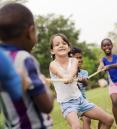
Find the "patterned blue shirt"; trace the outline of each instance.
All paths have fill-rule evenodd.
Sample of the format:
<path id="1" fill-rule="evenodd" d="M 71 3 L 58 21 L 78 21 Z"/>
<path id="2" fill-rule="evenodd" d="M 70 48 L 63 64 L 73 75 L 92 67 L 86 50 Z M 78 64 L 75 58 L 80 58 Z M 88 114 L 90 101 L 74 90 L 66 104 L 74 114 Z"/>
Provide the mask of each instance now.
<path id="1" fill-rule="evenodd" d="M 85 91 L 85 87 L 83 83 L 79 82 L 78 81 L 78 86 L 84 98 L 86 98 Z M 87 78 L 88 76 L 88 71 L 81 69 L 80 70 L 78 73 L 78 77 L 83 77 Z"/>

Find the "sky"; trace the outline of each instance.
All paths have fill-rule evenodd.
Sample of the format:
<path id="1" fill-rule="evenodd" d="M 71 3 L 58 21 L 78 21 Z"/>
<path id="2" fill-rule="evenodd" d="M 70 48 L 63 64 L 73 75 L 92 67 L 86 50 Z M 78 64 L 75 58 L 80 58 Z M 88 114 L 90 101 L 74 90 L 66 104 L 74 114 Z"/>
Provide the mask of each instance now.
<path id="1" fill-rule="evenodd" d="M 93 43 L 100 44 L 100 43 L 102 39 L 108 36 L 108 32 L 112 31 L 114 29 L 114 25 L 117 21 L 117 0 L 28 0 L 28 1 L 25 5 L 32 11 L 34 15 L 41 15 L 45 16 L 48 14 L 54 13 L 56 15 L 63 15 L 66 17 L 73 16 L 70 18 L 73 22 L 74 21 L 76 29 L 80 29 L 81 32 L 79 37 L 80 39 L 80 41 L 85 41 L 88 43 Z"/>

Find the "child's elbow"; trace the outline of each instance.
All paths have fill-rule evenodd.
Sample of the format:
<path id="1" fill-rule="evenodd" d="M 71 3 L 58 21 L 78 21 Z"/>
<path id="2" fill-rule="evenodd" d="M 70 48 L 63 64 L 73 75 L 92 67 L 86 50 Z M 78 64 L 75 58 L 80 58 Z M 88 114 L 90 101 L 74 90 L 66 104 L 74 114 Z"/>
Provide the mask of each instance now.
<path id="1" fill-rule="evenodd" d="M 54 103 L 54 101 L 53 97 L 49 96 L 48 98 L 48 96 L 44 94 L 45 95 L 40 95 L 35 97 L 37 98 L 34 98 L 35 103 L 37 106 L 37 107 L 41 112 L 46 113 L 50 113 L 52 111 Z"/>
<path id="2" fill-rule="evenodd" d="M 43 112 L 46 113 L 51 113 L 51 112 L 53 109 L 53 104 L 48 105 L 47 107 L 43 108 Z"/>

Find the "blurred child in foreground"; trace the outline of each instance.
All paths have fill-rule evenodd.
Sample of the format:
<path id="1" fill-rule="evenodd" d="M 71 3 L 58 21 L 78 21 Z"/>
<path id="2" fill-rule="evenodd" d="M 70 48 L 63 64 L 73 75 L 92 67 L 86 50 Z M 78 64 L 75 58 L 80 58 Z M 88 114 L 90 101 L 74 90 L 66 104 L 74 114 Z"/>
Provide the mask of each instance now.
<path id="1" fill-rule="evenodd" d="M 17 3 L 10 3 L 0 8 L 0 39 L 2 42 L 0 45 L 8 54 L 11 57 L 15 67 L 26 77 L 29 83 L 27 87 L 24 91 L 23 94 L 22 98 L 18 101 L 13 101 L 5 91 L 1 95 L 3 99 L 3 101 L 7 111 L 7 116 L 10 124 L 12 128 L 19 129 L 50 129 L 52 126 L 52 121 L 48 113 L 52 112 L 53 104 L 53 98 L 48 89 L 45 83 L 44 79 L 41 78 L 41 75 L 38 62 L 36 60 L 30 53 L 37 40 L 35 25 L 32 13 L 28 8 L 21 4 Z M 25 85 L 22 86 L 25 87 Z"/>

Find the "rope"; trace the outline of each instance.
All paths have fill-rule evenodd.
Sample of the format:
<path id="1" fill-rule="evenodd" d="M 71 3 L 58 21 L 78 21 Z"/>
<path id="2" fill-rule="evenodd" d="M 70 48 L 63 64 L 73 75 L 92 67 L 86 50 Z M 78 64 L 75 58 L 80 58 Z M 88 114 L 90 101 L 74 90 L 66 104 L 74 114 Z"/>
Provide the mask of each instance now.
<path id="1" fill-rule="evenodd" d="M 50 82 L 63 82 L 67 79 L 61 79 L 63 78 L 57 79 L 46 78 L 47 81 Z M 90 75 L 89 75 L 87 79 L 90 79 L 102 71 L 100 70 L 98 71 L 97 71 L 94 73 Z M 73 79 L 73 81 L 78 81 L 79 79 L 80 78 L 77 78 Z"/>

